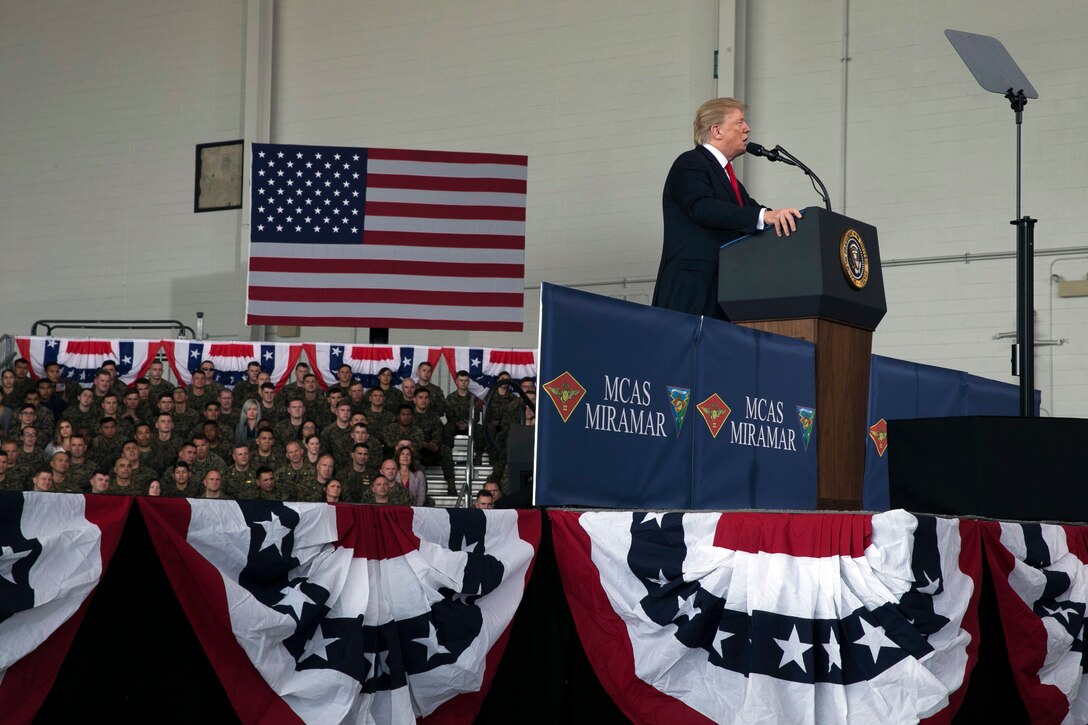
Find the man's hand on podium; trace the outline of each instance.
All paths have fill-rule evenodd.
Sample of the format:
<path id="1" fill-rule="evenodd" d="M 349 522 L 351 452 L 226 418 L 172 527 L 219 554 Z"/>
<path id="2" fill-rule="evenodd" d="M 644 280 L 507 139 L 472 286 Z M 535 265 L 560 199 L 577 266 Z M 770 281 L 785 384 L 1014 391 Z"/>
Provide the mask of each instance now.
<path id="1" fill-rule="evenodd" d="M 798 209 L 794 208 L 783 208 L 775 210 L 765 209 L 763 217 L 765 225 L 773 225 L 778 236 L 789 236 L 796 228 L 795 219 L 801 219 L 802 215 Z"/>

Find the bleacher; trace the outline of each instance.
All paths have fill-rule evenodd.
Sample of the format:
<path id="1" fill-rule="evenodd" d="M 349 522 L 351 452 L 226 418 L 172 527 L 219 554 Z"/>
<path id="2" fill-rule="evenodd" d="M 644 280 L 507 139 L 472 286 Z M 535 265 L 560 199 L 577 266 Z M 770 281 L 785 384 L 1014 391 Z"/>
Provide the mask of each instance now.
<path id="1" fill-rule="evenodd" d="M 428 495 L 438 507 L 452 508 L 458 505 L 459 498 L 461 507 L 465 507 L 466 501 L 462 497 L 466 478 L 468 471 L 468 436 L 456 436 L 452 452 L 453 456 L 455 475 L 458 487 L 458 495 L 451 496 L 447 492 L 446 484 L 439 466 L 424 467 L 427 482 Z M 484 463 L 472 466 L 472 481 L 467 504 L 471 507 L 472 497 L 482 486 L 492 471 L 492 466 L 485 451 L 483 455 Z"/>

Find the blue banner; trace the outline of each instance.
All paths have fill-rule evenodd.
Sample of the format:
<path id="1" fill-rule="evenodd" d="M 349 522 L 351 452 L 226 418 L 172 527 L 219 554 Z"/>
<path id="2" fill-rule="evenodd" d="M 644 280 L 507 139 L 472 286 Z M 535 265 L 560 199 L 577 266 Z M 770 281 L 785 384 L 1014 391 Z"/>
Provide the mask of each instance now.
<path id="1" fill-rule="evenodd" d="M 538 385 L 536 500 L 537 505 L 678 508 L 690 507 L 691 421 L 686 414 L 687 399 L 674 391 L 691 391 L 693 378 L 693 351 L 700 318 L 546 284 L 542 288 L 541 338 Z"/>
<path id="2" fill-rule="evenodd" d="M 893 443 L 888 440 L 886 422 L 891 419 L 905 419 L 983 415 L 1014 416 L 1019 414 L 1019 391 L 1017 386 L 971 375 L 964 372 L 874 355 L 871 357 L 868 417 L 870 425 L 867 435 L 862 505 L 865 510 L 884 511 L 890 507 L 887 450 Z M 1036 390 L 1035 409 L 1039 409 L 1039 394 Z"/>
<path id="3" fill-rule="evenodd" d="M 816 424 L 813 344 L 706 318 L 696 346 L 696 396 L 692 402 L 694 445 L 691 507 L 697 509 L 816 509 Z"/>
<path id="4" fill-rule="evenodd" d="M 552 506 L 596 506 L 642 508 L 815 508 L 815 470 L 813 349 L 810 344 L 679 313 L 621 301 L 545 284 L 542 299 L 536 486 L 536 504 Z"/>

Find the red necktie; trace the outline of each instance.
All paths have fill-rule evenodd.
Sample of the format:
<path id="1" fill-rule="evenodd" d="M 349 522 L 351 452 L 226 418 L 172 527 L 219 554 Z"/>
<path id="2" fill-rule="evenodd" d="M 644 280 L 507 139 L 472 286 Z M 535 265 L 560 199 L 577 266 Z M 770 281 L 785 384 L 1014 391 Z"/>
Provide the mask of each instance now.
<path id="1" fill-rule="evenodd" d="M 725 171 L 726 171 L 735 194 L 739 205 L 744 205 L 742 200 L 738 182 L 730 161 L 725 166 Z"/>

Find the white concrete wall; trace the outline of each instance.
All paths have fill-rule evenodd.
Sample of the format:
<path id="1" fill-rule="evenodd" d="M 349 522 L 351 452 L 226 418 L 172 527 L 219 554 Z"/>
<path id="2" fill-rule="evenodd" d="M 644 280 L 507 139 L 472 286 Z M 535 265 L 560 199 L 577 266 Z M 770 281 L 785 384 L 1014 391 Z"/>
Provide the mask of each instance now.
<path id="1" fill-rule="evenodd" d="M 0 332 L 26 334 L 32 321 L 44 318 L 182 317 L 191 322 L 197 309 L 207 312 L 212 333 L 237 334 L 243 318 L 238 302 L 238 211 L 193 214 L 195 145 L 199 143 L 237 139 L 241 136 L 243 3 L 218 0 L 43 0 L 36 2 L 0 1 Z"/>
<path id="2" fill-rule="evenodd" d="M 1045 256 L 1046 249 L 1088 249 L 1082 218 L 1088 189 L 1083 173 L 1087 161 L 1088 87 L 1084 82 L 1088 64 L 1083 48 L 1088 30 L 1088 4 L 1069 2 L 1026 4 L 1010 0 L 959 3 L 874 1 L 849 3 L 849 70 L 845 83 L 843 65 L 844 1 L 831 0 L 803 3 L 761 0 L 749 3 L 748 101 L 753 105 L 754 139 L 787 147 L 818 171 L 830 190 L 835 209 L 878 226 L 883 260 L 906 261 L 927 257 L 1015 251 L 1015 132 L 1014 115 L 1006 99 L 981 89 L 943 34 L 946 27 L 1000 38 L 1041 96 L 1024 109 L 1022 213 L 1037 218 L 1035 268 L 1037 339 L 1068 339 L 1062 347 L 1038 347 L 1036 387 L 1043 390 L 1043 406 L 1053 415 L 1082 417 L 1087 393 L 1084 364 L 1088 345 L 1088 299 L 1059 299 L 1049 280 L 1051 273 L 1083 279 L 1088 270 L 1084 252 L 1060 257 Z M 1011 382 L 1009 340 L 993 340 L 994 334 L 1015 331 L 1015 259 L 885 267 L 889 313 L 873 338 L 876 353 L 960 369 Z M 798 205 L 820 203 L 801 173 L 749 158 L 744 175 L 762 203 Z"/>
<path id="3" fill-rule="evenodd" d="M 279 0 L 274 6 L 271 140 L 277 142 L 498 151 L 529 155 L 527 286 L 548 280 L 647 302 L 660 250 L 660 188 L 671 159 L 690 145 L 690 115 L 720 87 L 712 75 L 713 50 L 743 48 L 739 66 L 756 141 L 788 147 L 822 175 L 837 210 L 877 225 L 884 259 L 905 264 L 885 269 L 889 311 L 874 340 L 877 353 L 959 368 L 1008 381 L 1008 343 L 991 337 L 1015 329 L 1013 259 L 913 264 L 918 258 L 1013 251 L 1014 125 L 1006 101 L 979 88 L 942 33 L 947 26 L 1001 38 L 1042 95 L 1024 111 L 1024 213 L 1037 217 L 1036 302 L 1039 338 L 1067 338 L 1065 346 L 1038 348 L 1038 384 L 1051 414 L 1079 416 L 1088 397 L 1088 301 L 1055 297 L 1049 274 L 1082 279 L 1088 272 L 1088 244 L 1083 237 L 1085 137 L 1088 5 L 1070 1 L 1031 6 L 1007 0 L 956 3 L 823 0 L 749 0 L 742 44 L 728 34 L 734 0 L 602 0 L 592 3 L 504 0 L 385 2 Z M 244 324 L 239 211 L 192 214 L 194 145 L 240 137 L 244 126 L 246 0 L 41 0 L 0 4 L 0 332 L 25 333 L 34 319 L 47 317 L 208 316 L 209 335 L 250 338 Z M 741 174 L 755 196 L 768 205 L 814 205 L 819 201 L 799 172 L 749 158 Z M 393 332 L 394 342 L 535 345 L 538 295 L 527 291 L 525 334 Z M 303 339 L 366 340 L 366 331 L 304 327 Z M 1044 254 L 1060 247 L 1087 251 L 1064 257 Z"/>

